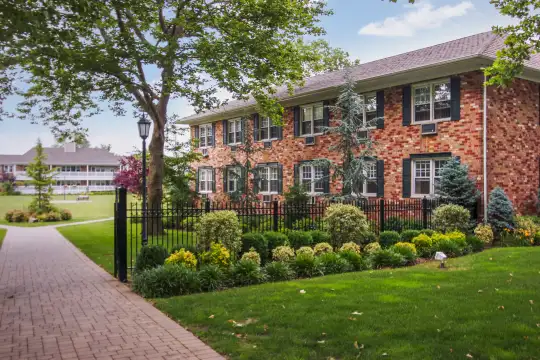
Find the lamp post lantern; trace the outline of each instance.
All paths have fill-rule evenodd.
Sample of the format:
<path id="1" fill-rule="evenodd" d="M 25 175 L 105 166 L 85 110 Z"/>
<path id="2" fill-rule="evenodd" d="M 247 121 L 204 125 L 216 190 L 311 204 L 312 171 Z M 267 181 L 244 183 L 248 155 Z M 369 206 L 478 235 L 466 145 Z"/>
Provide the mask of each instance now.
<path id="1" fill-rule="evenodd" d="M 144 114 L 141 119 L 137 122 L 139 134 L 142 140 L 142 244 L 143 246 L 147 245 L 148 241 L 147 234 L 147 215 L 146 182 L 146 140 L 149 134 L 151 123 L 150 121 L 146 119 Z"/>

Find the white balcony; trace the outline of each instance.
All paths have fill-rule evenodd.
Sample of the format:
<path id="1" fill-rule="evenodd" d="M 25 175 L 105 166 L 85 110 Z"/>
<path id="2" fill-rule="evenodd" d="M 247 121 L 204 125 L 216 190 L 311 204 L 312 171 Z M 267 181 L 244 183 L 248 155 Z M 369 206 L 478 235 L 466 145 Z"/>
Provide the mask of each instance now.
<path id="1" fill-rule="evenodd" d="M 54 178 L 58 180 L 113 180 L 115 173 L 113 172 L 88 172 L 82 171 L 80 172 L 59 172 L 54 175 Z M 19 171 L 14 173 L 16 180 L 21 181 L 31 180 L 27 173 L 23 171 Z"/>
<path id="2" fill-rule="evenodd" d="M 55 194 L 82 194 L 88 192 L 115 191 L 115 186 L 111 185 L 91 185 L 89 186 L 52 186 L 53 192 Z M 26 187 L 23 186 L 17 187 L 16 191 L 20 191 L 23 194 L 34 194 L 34 187 L 30 185 Z"/>

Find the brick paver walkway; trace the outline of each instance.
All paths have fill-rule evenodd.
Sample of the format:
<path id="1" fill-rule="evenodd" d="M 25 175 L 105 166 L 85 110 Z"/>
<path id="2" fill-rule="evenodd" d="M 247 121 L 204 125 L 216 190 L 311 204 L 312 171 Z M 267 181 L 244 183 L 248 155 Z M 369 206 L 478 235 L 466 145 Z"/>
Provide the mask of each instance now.
<path id="1" fill-rule="evenodd" d="M 173 359 L 213 360 L 223 358 L 189 332 L 167 317 L 96 265 L 65 239 L 53 227 L 25 228 L 10 227 L 0 252 L 0 360 L 29 359 L 47 360 L 52 359 Z"/>

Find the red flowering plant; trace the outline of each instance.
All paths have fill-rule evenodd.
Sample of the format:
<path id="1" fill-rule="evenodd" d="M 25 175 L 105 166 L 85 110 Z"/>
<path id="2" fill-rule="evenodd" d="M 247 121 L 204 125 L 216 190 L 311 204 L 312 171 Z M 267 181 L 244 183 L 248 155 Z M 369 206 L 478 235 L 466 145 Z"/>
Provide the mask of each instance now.
<path id="1" fill-rule="evenodd" d="M 140 197 L 142 190 L 142 160 L 140 156 L 130 155 L 122 158 L 120 162 L 120 169 L 115 175 L 113 181 L 114 184 L 119 186 L 122 185 L 130 192 Z M 148 167 L 147 169 L 147 176 L 148 174 Z"/>

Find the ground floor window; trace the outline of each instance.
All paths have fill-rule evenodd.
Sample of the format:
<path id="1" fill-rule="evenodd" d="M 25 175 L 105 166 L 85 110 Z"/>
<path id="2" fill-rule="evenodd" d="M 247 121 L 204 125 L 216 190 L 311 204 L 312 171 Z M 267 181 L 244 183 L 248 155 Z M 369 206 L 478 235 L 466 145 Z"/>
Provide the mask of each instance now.
<path id="1" fill-rule="evenodd" d="M 367 196 L 377 196 L 377 167 L 375 162 L 370 162 L 365 164 L 365 181 L 363 182 L 362 195 Z"/>
<path id="2" fill-rule="evenodd" d="M 259 188 L 259 192 L 262 194 L 277 194 L 279 191 L 279 169 L 277 165 L 273 166 L 259 166 L 258 169 L 259 183 L 260 181 Z"/>
<path id="3" fill-rule="evenodd" d="M 199 192 L 202 193 L 208 193 L 212 192 L 213 188 L 213 169 L 203 168 L 204 169 L 199 169 L 199 184 L 198 182 L 199 188 Z"/>
<path id="4" fill-rule="evenodd" d="M 234 192 L 238 191 L 239 187 L 239 184 L 241 176 L 241 169 L 238 167 L 228 167 L 226 171 L 227 171 L 226 175 L 227 179 L 227 192 L 233 193 Z"/>
<path id="5" fill-rule="evenodd" d="M 449 159 L 420 159 L 412 161 L 412 172 L 413 176 L 412 187 L 412 194 L 418 196 L 435 195 L 437 186 L 440 180 L 441 174 L 441 170 Z"/>
<path id="6" fill-rule="evenodd" d="M 300 172 L 301 176 L 301 182 L 308 193 L 315 194 L 324 192 L 324 167 L 320 166 L 306 164 L 301 166 Z"/>

